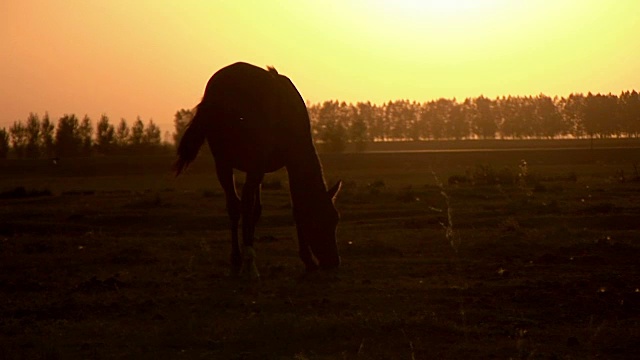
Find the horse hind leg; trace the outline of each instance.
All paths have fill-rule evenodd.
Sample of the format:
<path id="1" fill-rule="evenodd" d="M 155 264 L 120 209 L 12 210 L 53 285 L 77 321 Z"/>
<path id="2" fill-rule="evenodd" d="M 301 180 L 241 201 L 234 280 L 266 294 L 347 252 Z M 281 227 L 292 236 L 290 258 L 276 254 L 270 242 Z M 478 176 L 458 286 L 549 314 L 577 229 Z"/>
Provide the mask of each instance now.
<path id="1" fill-rule="evenodd" d="M 262 213 L 261 190 L 261 184 L 258 184 L 258 185 L 255 191 L 255 200 L 252 215 L 253 213 L 253 220 L 254 226 L 256 225 L 260 218 Z"/>
<path id="2" fill-rule="evenodd" d="M 227 211 L 230 221 L 231 243 L 231 253 L 230 257 L 231 267 L 231 275 L 236 276 L 240 274 L 242 259 L 239 244 L 238 231 L 238 227 L 241 215 L 241 201 L 237 194 L 232 167 L 223 165 L 223 161 L 216 162 L 216 170 L 219 181 L 225 193 Z"/>
<path id="3" fill-rule="evenodd" d="M 257 268 L 255 262 L 256 255 L 253 246 L 255 231 L 255 227 L 261 213 L 260 187 L 264 174 L 248 173 L 243 187 L 241 204 L 242 214 L 243 260 L 241 274 L 251 279 L 259 279 L 260 276 Z"/>

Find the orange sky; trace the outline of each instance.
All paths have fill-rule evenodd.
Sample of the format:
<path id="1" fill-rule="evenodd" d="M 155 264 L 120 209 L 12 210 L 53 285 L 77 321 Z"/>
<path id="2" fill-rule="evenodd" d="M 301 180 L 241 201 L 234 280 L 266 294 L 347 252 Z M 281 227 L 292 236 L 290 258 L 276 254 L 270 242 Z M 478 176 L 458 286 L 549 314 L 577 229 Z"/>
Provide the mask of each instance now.
<path id="1" fill-rule="evenodd" d="M 49 113 L 53 121 L 65 113 L 87 114 L 95 121 L 105 112 L 115 125 L 123 116 L 131 124 L 139 114 L 144 121 L 152 120 L 170 132 L 174 111 L 196 105 L 210 76 L 221 67 L 239 60 L 262 66 L 272 65 L 291 78 L 307 101 L 318 102 L 331 99 L 381 102 L 398 99 L 425 101 L 438 98 L 540 94 L 565 96 L 572 92 L 616 93 L 640 88 L 640 0 L 595 1 L 591 0 L 433 0 L 411 1 L 391 0 L 259 1 L 63 0 L 3 0 L 0 4 L 0 127 L 7 127 L 16 120 L 25 120 L 30 112 Z"/>

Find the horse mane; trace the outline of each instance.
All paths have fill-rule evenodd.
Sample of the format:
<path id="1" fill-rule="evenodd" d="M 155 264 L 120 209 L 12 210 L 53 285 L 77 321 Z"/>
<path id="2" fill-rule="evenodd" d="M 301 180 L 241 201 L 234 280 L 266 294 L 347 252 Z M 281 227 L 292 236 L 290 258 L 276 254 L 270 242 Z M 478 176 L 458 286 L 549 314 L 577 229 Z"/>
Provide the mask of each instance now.
<path id="1" fill-rule="evenodd" d="M 269 65 L 268 67 L 267 65 L 267 70 L 270 74 L 275 75 L 279 75 L 278 71 L 273 66 Z"/>

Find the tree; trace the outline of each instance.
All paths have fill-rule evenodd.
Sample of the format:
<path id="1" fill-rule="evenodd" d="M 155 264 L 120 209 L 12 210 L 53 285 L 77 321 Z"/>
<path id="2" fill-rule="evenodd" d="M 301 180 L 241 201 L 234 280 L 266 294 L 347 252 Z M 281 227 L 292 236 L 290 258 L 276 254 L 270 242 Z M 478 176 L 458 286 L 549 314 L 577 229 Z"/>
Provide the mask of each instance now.
<path id="1" fill-rule="evenodd" d="M 338 119 L 342 117 L 340 114 L 340 104 L 336 101 L 325 101 L 320 108 L 318 112 L 317 129 L 317 140 L 321 141 L 325 145 L 325 149 L 330 152 L 341 152 L 345 150 L 347 139 L 347 131 L 345 125 Z"/>
<path id="2" fill-rule="evenodd" d="M 585 134 L 584 122 L 585 108 L 585 97 L 581 94 L 572 94 L 566 99 L 561 99 L 561 104 L 562 114 L 570 129 L 570 134 L 578 138 L 583 137 Z"/>
<path id="3" fill-rule="evenodd" d="M 26 144 L 25 153 L 26 157 L 31 158 L 35 158 L 39 157 L 40 153 L 40 136 L 41 126 L 40 121 L 38 115 L 34 113 L 30 113 L 27 119 L 27 123 L 25 128 L 26 136 Z"/>
<path id="4" fill-rule="evenodd" d="M 142 143 L 147 147 L 151 149 L 155 148 L 159 148 L 161 141 L 161 132 L 158 126 L 154 124 L 153 120 L 149 120 L 148 125 L 144 128 L 143 139 Z"/>
<path id="5" fill-rule="evenodd" d="M 55 136 L 55 147 L 57 156 L 77 156 L 80 152 L 82 145 L 82 139 L 79 133 L 79 122 L 77 117 L 73 114 L 66 114 L 58 120 Z"/>
<path id="6" fill-rule="evenodd" d="M 90 154 L 92 149 L 93 143 L 93 129 L 90 118 L 86 114 L 78 128 L 78 135 L 81 142 L 81 146 L 82 154 L 86 156 Z"/>
<path id="7" fill-rule="evenodd" d="M 115 137 L 115 143 L 119 148 L 123 148 L 127 147 L 130 143 L 130 130 L 127 124 L 126 119 L 122 118 L 121 119 L 116 130 Z"/>
<path id="8" fill-rule="evenodd" d="M 336 130 L 339 130 L 336 134 L 341 137 L 340 141 L 343 143 L 342 147 L 334 150 L 336 152 L 342 152 L 346 148 L 346 144 L 350 141 L 350 137 L 349 130 L 357 112 L 356 108 L 354 106 L 343 101 L 340 104 L 338 108 L 338 117 L 336 120 Z"/>
<path id="9" fill-rule="evenodd" d="M 519 116 L 521 134 L 527 138 L 534 138 L 537 136 L 536 111 L 536 103 L 533 97 L 529 96 L 522 98 L 520 103 Z"/>
<path id="10" fill-rule="evenodd" d="M 131 132 L 129 142 L 131 146 L 138 148 L 143 144 L 144 140 L 144 125 L 139 115 L 131 128 Z"/>
<path id="11" fill-rule="evenodd" d="M 513 97 L 509 96 L 504 98 L 504 96 L 496 100 L 496 106 L 499 108 L 497 116 L 496 114 L 497 119 L 499 135 L 501 139 L 506 138 L 514 138 L 514 116 L 516 112 L 516 104 Z"/>
<path id="12" fill-rule="evenodd" d="M 175 131 L 173 135 L 173 140 L 175 145 L 178 145 L 188 125 L 195 115 L 193 111 L 185 109 L 179 109 L 174 116 L 174 123 Z"/>
<path id="13" fill-rule="evenodd" d="M 307 110 L 309 117 L 312 137 L 315 142 L 319 140 L 318 130 L 319 130 L 318 120 L 319 116 L 320 104 L 312 104 L 307 101 Z"/>
<path id="14" fill-rule="evenodd" d="M 540 94 L 536 99 L 536 112 L 538 123 L 537 132 L 536 132 L 539 137 L 552 138 L 559 135 L 565 135 L 568 133 L 569 129 L 562 116 L 554 100 L 547 96 Z"/>
<path id="15" fill-rule="evenodd" d="M 27 141 L 27 135 L 25 126 L 23 125 L 21 121 L 15 121 L 13 125 L 9 130 L 11 143 L 12 148 L 17 157 L 24 157 Z"/>
<path id="16" fill-rule="evenodd" d="M 54 126 L 49 117 L 48 113 L 45 113 L 41 122 L 40 137 L 40 143 L 42 147 L 42 152 L 45 156 L 49 157 L 53 156 L 54 152 Z"/>
<path id="17" fill-rule="evenodd" d="M 106 114 L 103 114 L 97 124 L 96 129 L 96 147 L 98 152 L 105 155 L 110 154 L 113 150 L 115 143 L 115 130 L 113 126 L 109 123 L 109 119 Z"/>
<path id="18" fill-rule="evenodd" d="M 628 136 L 638 137 L 640 133 L 640 95 L 635 90 L 631 92 L 627 91 L 622 93 L 619 98 L 619 103 L 618 107 L 620 108 L 622 126 L 625 130 Z"/>
<path id="19" fill-rule="evenodd" d="M 371 117 L 370 121 L 368 125 L 368 131 L 372 140 L 383 140 L 387 137 L 386 130 L 386 125 L 384 119 L 384 109 L 382 106 L 372 105 L 371 110 Z"/>
<path id="20" fill-rule="evenodd" d="M 474 133 L 482 139 L 494 139 L 497 131 L 497 125 L 495 117 L 493 113 L 493 108 L 494 106 L 492 100 L 488 99 L 481 95 L 480 97 L 476 98 L 474 102 L 475 108 L 475 113 L 473 127 Z"/>
<path id="21" fill-rule="evenodd" d="M 408 140 L 406 139 L 419 140 L 423 134 L 418 115 L 418 109 L 419 107 L 417 103 L 411 103 L 406 100 L 400 100 L 387 103 L 385 111 L 385 118 L 388 122 L 389 130 L 389 135 L 392 139 L 401 140 Z"/>
<path id="22" fill-rule="evenodd" d="M 395 120 L 397 116 L 395 108 L 396 106 L 394 102 L 390 101 L 383 104 L 382 108 L 383 110 L 383 117 L 382 121 L 383 127 L 383 131 L 385 140 L 387 139 L 398 140 L 394 138 L 398 133 L 396 126 L 397 121 Z"/>
<path id="23" fill-rule="evenodd" d="M 370 102 L 364 103 L 358 102 L 354 110 L 355 116 L 351 122 L 348 130 L 350 141 L 355 143 L 356 151 L 364 151 L 367 143 L 371 139 L 368 130 L 368 126 L 372 121 L 373 113 L 373 109 Z"/>
<path id="24" fill-rule="evenodd" d="M 424 111 L 428 114 L 430 134 L 433 139 L 441 139 L 449 136 L 448 131 L 448 124 L 450 121 L 451 110 L 453 106 L 453 101 L 442 98 L 436 101 L 432 101 L 428 103 Z"/>
<path id="25" fill-rule="evenodd" d="M 9 151 L 9 134 L 5 128 L 1 128 L 3 129 L 0 129 L 0 159 L 6 159 Z"/>
<path id="26" fill-rule="evenodd" d="M 498 131 L 501 138 L 514 138 L 519 139 L 536 137 L 540 131 L 540 126 L 538 118 L 539 116 L 536 112 L 536 101 L 531 97 L 510 97 L 497 99 L 492 108 L 492 113 L 495 119 Z"/>
<path id="27" fill-rule="evenodd" d="M 463 109 L 462 105 L 457 103 L 454 98 L 449 114 L 449 120 L 446 125 L 445 133 L 447 134 L 447 137 L 459 140 L 468 136 L 469 136 L 469 125 Z"/>
<path id="28" fill-rule="evenodd" d="M 602 119 L 602 136 L 607 137 L 615 136 L 619 138 L 623 132 L 623 127 L 622 114 L 621 107 L 618 105 L 619 101 L 617 96 L 610 93 L 603 96 L 603 104 L 604 110 L 608 115 Z"/>
<path id="29" fill-rule="evenodd" d="M 585 131 L 592 139 L 597 136 L 603 136 L 605 133 L 605 123 L 609 115 L 609 110 L 607 106 L 605 96 L 600 94 L 593 95 L 592 93 L 588 93 L 585 99 L 584 119 L 583 119 Z"/>
<path id="30" fill-rule="evenodd" d="M 421 120 L 421 111 L 424 106 L 414 101 L 412 102 L 405 100 L 400 102 L 399 117 L 400 122 L 395 126 L 397 126 L 396 130 L 401 134 L 403 134 L 402 139 L 409 140 L 417 141 L 427 137 L 428 129 L 426 125 Z"/>

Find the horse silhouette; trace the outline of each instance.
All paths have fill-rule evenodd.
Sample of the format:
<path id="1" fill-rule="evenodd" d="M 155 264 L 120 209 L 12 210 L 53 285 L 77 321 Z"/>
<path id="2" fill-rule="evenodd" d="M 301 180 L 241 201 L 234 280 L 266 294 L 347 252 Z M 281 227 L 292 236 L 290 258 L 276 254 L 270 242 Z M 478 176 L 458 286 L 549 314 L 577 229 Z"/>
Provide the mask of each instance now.
<path id="1" fill-rule="evenodd" d="M 226 196 L 226 202 L 231 228 L 231 272 L 255 278 L 260 277 L 255 264 L 255 253 L 253 246 L 255 227 L 262 211 L 260 194 L 264 174 L 286 167 L 289 179 L 291 199 L 299 246 L 299 255 L 308 272 L 319 268 L 334 268 L 339 266 L 340 260 L 337 247 L 336 232 L 339 216 L 334 204 L 336 196 L 341 186 L 340 180 L 328 191 L 323 176 L 322 167 L 312 140 L 309 116 L 303 99 L 289 78 L 280 74 L 272 67 L 264 69 L 245 63 L 239 62 L 220 69 L 208 81 L 202 100 L 197 106 L 194 116 L 181 139 L 177 149 L 178 157 L 174 167 L 178 176 L 194 159 L 206 139 L 215 160 L 217 176 Z M 233 168 L 246 173 L 241 199 L 236 192 Z M 242 254 L 239 245 L 237 228 L 242 217 Z"/>

